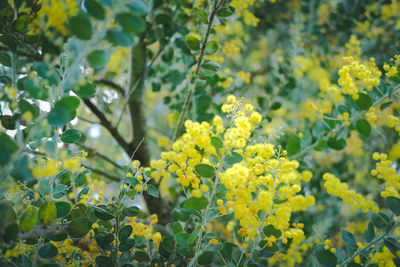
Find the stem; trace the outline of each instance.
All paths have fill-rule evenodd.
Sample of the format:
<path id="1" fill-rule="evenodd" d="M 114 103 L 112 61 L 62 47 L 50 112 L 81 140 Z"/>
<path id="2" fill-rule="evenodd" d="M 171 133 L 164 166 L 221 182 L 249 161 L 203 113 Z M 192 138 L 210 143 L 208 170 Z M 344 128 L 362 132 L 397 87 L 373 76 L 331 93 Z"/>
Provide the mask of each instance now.
<path id="1" fill-rule="evenodd" d="M 179 116 L 178 122 L 173 135 L 172 143 L 176 140 L 179 134 L 180 129 L 182 126 L 184 118 L 191 101 L 192 95 L 194 93 L 199 75 L 199 73 L 204 56 L 206 47 L 212 27 L 215 15 L 218 10 L 218 8 L 222 5 L 225 0 L 222 0 L 218 5 L 218 0 L 215 0 L 213 7 L 208 20 L 207 30 L 201 47 L 200 53 L 196 67 L 196 69 L 193 81 L 190 82 L 188 93 L 186 97 L 185 101 Z"/>

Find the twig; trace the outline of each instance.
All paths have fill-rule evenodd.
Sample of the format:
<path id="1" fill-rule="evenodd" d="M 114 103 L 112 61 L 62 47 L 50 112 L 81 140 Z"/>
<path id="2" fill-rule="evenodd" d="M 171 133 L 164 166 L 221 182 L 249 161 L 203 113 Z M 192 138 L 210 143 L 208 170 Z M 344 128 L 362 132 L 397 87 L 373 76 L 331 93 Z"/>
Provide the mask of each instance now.
<path id="1" fill-rule="evenodd" d="M 31 238 L 36 237 L 51 235 L 58 233 L 62 233 L 67 231 L 68 224 L 53 224 L 55 225 L 45 226 L 35 226 L 35 228 L 29 232 L 25 233 L 21 233 L 18 235 L 18 239 L 22 240 Z"/>
<path id="2" fill-rule="evenodd" d="M 85 164 L 80 164 L 84 167 L 90 170 L 95 173 L 99 174 L 105 177 L 115 181 L 119 181 L 118 182 L 122 180 L 122 179 L 116 176 L 110 174 L 102 170 L 95 168 L 92 167 Z"/>
<path id="3" fill-rule="evenodd" d="M 110 87 L 114 89 L 119 93 L 122 95 L 125 95 L 125 90 L 119 85 L 109 80 L 103 79 L 98 80 L 94 81 L 95 83 L 105 85 Z"/>
<path id="4" fill-rule="evenodd" d="M 196 67 L 196 70 L 194 75 L 194 79 L 191 83 L 190 87 L 180 114 L 177 125 L 174 132 L 172 140 L 172 144 L 177 139 L 180 129 L 182 126 L 184 118 L 191 101 L 192 95 L 194 93 L 199 74 L 200 69 L 202 64 L 205 53 L 205 51 L 208 40 L 212 27 L 214 19 L 219 7 L 222 5 L 225 0 L 223 0 L 218 4 L 218 0 L 214 0 L 214 5 L 209 17 L 208 22 L 207 28 L 201 48 L 200 53 Z"/>
<path id="5" fill-rule="evenodd" d="M 125 140 L 119 133 L 116 127 L 113 127 L 111 123 L 105 116 L 97 107 L 97 106 L 92 103 L 89 99 L 83 99 L 83 100 L 86 105 L 94 114 L 100 120 L 100 124 L 104 127 L 105 127 L 118 143 L 125 151 L 128 155 L 131 155 L 134 150 L 132 146 L 127 142 Z"/>
<path id="6" fill-rule="evenodd" d="M 123 170 L 123 167 L 111 159 L 107 156 L 101 153 L 100 153 L 94 148 L 89 147 L 81 143 L 77 143 L 77 145 L 89 151 L 96 156 L 101 158 L 115 166 L 117 168 L 121 170 Z"/>

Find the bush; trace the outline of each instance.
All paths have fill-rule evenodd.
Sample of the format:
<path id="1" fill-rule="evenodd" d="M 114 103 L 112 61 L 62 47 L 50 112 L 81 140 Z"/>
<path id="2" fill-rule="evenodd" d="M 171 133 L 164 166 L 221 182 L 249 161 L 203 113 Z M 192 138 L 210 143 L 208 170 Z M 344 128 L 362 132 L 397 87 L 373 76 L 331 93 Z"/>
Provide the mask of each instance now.
<path id="1" fill-rule="evenodd" d="M 400 154 L 399 134 L 400 130 L 398 95 L 400 88 L 400 55 L 396 55 L 400 40 L 398 14 L 400 10 L 396 1 L 361 1 L 231 0 L 152 1 L 132 0 L 88 0 L 30 1 L 10 0 L 0 2 L 0 266 L 400 266 L 400 177 L 398 173 Z"/>

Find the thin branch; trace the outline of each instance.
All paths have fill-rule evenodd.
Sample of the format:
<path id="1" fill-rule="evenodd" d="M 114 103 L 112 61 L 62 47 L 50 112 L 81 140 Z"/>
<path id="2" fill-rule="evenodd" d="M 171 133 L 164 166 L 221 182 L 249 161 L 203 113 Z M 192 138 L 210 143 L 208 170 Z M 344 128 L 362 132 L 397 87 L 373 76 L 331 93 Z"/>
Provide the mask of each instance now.
<path id="1" fill-rule="evenodd" d="M 173 135 L 172 142 L 173 142 L 177 139 L 180 129 L 182 126 L 184 118 L 191 101 L 192 95 L 194 93 L 199 74 L 200 69 L 202 64 L 205 53 L 206 47 L 212 27 L 214 19 L 219 7 L 222 5 L 225 0 L 223 0 L 218 4 L 218 0 L 214 0 L 214 5 L 209 17 L 207 29 L 204 38 L 201 48 L 200 53 L 197 64 L 196 69 L 194 76 L 194 80 L 192 82 L 187 95 L 179 117 L 178 122 Z"/>
<path id="2" fill-rule="evenodd" d="M 68 224 L 53 224 L 55 225 L 45 226 L 35 226 L 35 228 L 29 232 L 25 233 L 21 233 L 18 235 L 18 239 L 22 240 L 31 238 L 36 237 L 51 235 L 59 233 L 62 233 L 67 231 Z"/>
<path id="3" fill-rule="evenodd" d="M 128 155 L 131 155 L 134 150 L 133 146 L 126 142 L 124 138 L 120 135 L 116 127 L 113 127 L 111 123 L 105 116 L 97 107 L 97 106 L 92 103 L 89 99 L 83 99 L 83 100 L 86 105 L 94 114 L 100 121 L 100 124 L 104 127 L 105 127 L 118 143 L 125 151 Z"/>
<path id="4" fill-rule="evenodd" d="M 93 121 L 83 117 L 79 116 L 78 117 L 77 115 L 78 119 L 91 124 L 101 124 L 99 122 Z"/>
<path id="5" fill-rule="evenodd" d="M 85 164 L 80 164 L 84 167 L 92 171 L 93 172 L 103 176 L 107 178 L 118 182 L 122 180 L 122 179 L 116 176 L 110 174 L 102 170 L 95 168 L 92 167 Z"/>
<path id="6" fill-rule="evenodd" d="M 125 90 L 119 85 L 109 80 L 105 79 L 102 79 L 94 81 L 95 83 L 105 85 L 114 89 L 119 93 L 122 95 L 125 95 Z"/>
<path id="7" fill-rule="evenodd" d="M 115 166 L 117 168 L 121 170 L 123 170 L 123 167 L 111 159 L 107 156 L 101 153 L 100 153 L 94 148 L 89 147 L 81 143 L 77 143 L 77 145 L 89 151 L 94 155 L 101 158 Z"/>

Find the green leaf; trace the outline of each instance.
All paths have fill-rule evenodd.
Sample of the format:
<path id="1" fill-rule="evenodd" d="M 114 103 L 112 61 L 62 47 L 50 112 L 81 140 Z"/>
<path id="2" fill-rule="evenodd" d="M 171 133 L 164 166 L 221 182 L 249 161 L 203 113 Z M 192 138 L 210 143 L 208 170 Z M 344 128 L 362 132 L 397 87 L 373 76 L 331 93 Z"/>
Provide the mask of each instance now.
<path id="1" fill-rule="evenodd" d="M 65 185 L 61 184 L 58 184 L 58 185 L 54 187 L 53 192 L 53 197 L 57 199 L 59 199 L 66 195 L 66 190 Z"/>
<path id="2" fill-rule="evenodd" d="M 359 97 L 356 101 L 357 106 L 362 110 L 367 110 L 372 106 L 373 102 L 373 101 L 369 95 L 362 93 L 358 93 Z"/>
<path id="3" fill-rule="evenodd" d="M 107 31 L 107 39 L 112 43 L 119 46 L 128 47 L 133 46 L 134 42 L 134 40 L 130 33 L 125 32 L 112 29 L 111 29 Z"/>
<path id="4" fill-rule="evenodd" d="M 291 138 L 288 142 L 287 147 L 289 155 L 293 155 L 299 152 L 301 147 L 300 144 L 300 140 L 297 138 Z"/>
<path id="5" fill-rule="evenodd" d="M 207 61 L 203 63 L 200 70 L 200 76 L 205 77 L 210 77 L 214 76 L 216 72 L 220 69 L 221 65 L 218 63 L 214 61 Z"/>
<path id="6" fill-rule="evenodd" d="M 42 204 L 39 209 L 38 218 L 41 223 L 47 226 L 52 224 L 56 218 L 57 214 L 57 209 L 55 204 L 53 203 L 55 202 L 46 202 Z"/>
<path id="7" fill-rule="evenodd" d="M 106 51 L 102 50 L 94 50 L 87 55 L 87 59 L 90 66 L 95 69 L 100 69 L 102 68 L 108 63 L 109 59 L 109 55 Z"/>
<path id="8" fill-rule="evenodd" d="M 119 245 L 119 250 L 122 252 L 126 252 L 130 250 L 130 249 L 134 247 L 135 243 L 135 240 L 133 239 L 129 239 L 122 241 Z"/>
<path id="9" fill-rule="evenodd" d="M 374 224 L 372 220 L 370 220 L 368 224 L 368 227 L 364 233 L 363 237 L 366 242 L 371 242 L 375 237 L 375 231 Z"/>
<path id="10" fill-rule="evenodd" d="M 215 176 L 215 172 L 214 167 L 207 164 L 197 164 L 195 167 L 196 172 L 201 176 L 207 178 L 213 178 Z"/>
<path id="11" fill-rule="evenodd" d="M 322 245 L 318 245 L 316 248 L 316 250 L 315 254 L 319 263 L 323 266 L 330 267 L 335 267 L 337 264 L 337 259 L 336 255 L 327 250 L 326 251 Z"/>
<path id="12" fill-rule="evenodd" d="M 15 223 L 10 224 L 5 228 L 4 233 L 4 241 L 6 241 L 8 243 L 13 240 L 17 239 L 19 232 L 19 226 L 18 224 L 14 222 Z"/>
<path id="13" fill-rule="evenodd" d="M 185 43 L 188 49 L 193 50 L 200 50 L 200 40 L 196 37 L 193 35 L 189 35 L 191 34 L 187 35 L 186 35 L 185 39 Z"/>
<path id="14" fill-rule="evenodd" d="M 116 15 L 116 20 L 123 28 L 126 31 L 136 34 L 143 32 L 146 28 L 146 24 L 144 20 L 137 16 L 126 12 L 124 12 Z"/>
<path id="15" fill-rule="evenodd" d="M 198 225 L 192 232 L 186 242 L 188 245 L 192 245 L 195 241 L 199 235 L 199 234 L 201 230 L 201 225 Z"/>
<path id="16" fill-rule="evenodd" d="M 38 251 L 39 256 L 46 259 L 55 257 L 56 255 L 57 257 L 58 252 L 57 248 L 50 242 L 47 242 L 47 243 L 40 247 Z"/>
<path id="17" fill-rule="evenodd" d="M 44 196 L 49 195 L 50 191 L 50 187 L 49 182 L 47 179 L 42 179 L 44 180 L 40 180 L 39 185 L 39 190 L 40 194 L 42 194 Z"/>
<path id="18" fill-rule="evenodd" d="M 213 136 L 209 139 L 211 140 L 211 145 L 212 145 L 216 148 L 218 149 L 223 148 L 223 144 L 222 140 L 219 137 Z"/>
<path id="19" fill-rule="evenodd" d="M 216 165 L 217 165 L 219 161 L 218 157 L 214 154 L 210 154 L 209 156 L 209 160 L 211 164 Z"/>
<path id="20" fill-rule="evenodd" d="M 74 129 L 67 129 L 61 136 L 61 141 L 65 143 L 74 143 L 78 142 L 81 138 L 82 137 L 82 133 L 78 130 Z"/>
<path id="21" fill-rule="evenodd" d="M 193 210 L 200 210 L 206 208 L 208 204 L 208 199 L 205 197 L 203 196 L 199 198 L 192 197 L 185 201 L 183 204 L 184 207 Z"/>
<path id="22" fill-rule="evenodd" d="M 356 240 L 353 235 L 353 234 L 343 229 L 341 231 L 342 239 L 346 245 L 347 249 L 350 253 L 351 255 L 356 251 L 358 247 L 356 241 Z"/>
<path id="23" fill-rule="evenodd" d="M 388 216 L 385 214 L 380 212 L 372 215 L 372 220 L 375 226 L 376 227 L 380 229 L 385 228 L 387 224 L 388 224 L 390 220 Z"/>
<path id="24" fill-rule="evenodd" d="M 92 223 L 91 222 L 87 217 L 78 217 L 80 218 L 73 219 L 68 226 L 68 234 L 73 238 L 78 238 L 82 237 L 88 233 L 91 228 Z"/>
<path id="25" fill-rule="evenodd" d="M 187 241 L 190 236 L 190 235 L 191 234 L 183 232 L 185 233 L 180 233 L 175 236 L 175 240 L 178 246 L 184 247 L 187 246 Z"/>
<path id="26" fill-rule="evenodd" d="M 67 202 L 55 202 L 56 207 L 57 211 L 56 219 L 57 218 L 62 218 L 66 216 L 70 213 L 71 209 L 71 204 L 70 204 Z"/>
<path id="27" fill-rule="evenodd" d="M 74 96 L 66 96 L 57 101 L 54 106 L 48 114 L 48 120 L 50 124 L 50 125 L 57 126 L 62 126 L 67 123 L 74 119 L 76 116 L 76 109 L 79 107 L 80 103 L 80 99 Z"/>
<path id="28" fill-rule="evenodd" d="M 149 9 L 148 5 L 143 1 L 141 0 L 133 0 L 135 1 L 130 1 L 130 3 L 128 3 L 128 5 L 132 10 L 135 13 L 139 15 L 144 15 L 148 13 Z"/>
<path id="29" fill-rule="evenodd" d="M 388 101 L 390 102 L 383 103 L 380 105 L 380 109 L 383 110 L 391 106 L 394 102 L 392 101 Z"/>
<path id="30" fill-rule="evenodd" d="M 366 137 L 369 137 L 371 132 L 371 126 L 368 122 L 367 120 L 363 119 L 358 119 L 356 123 L 356 128 L 358 132 Z"/>
<path id="31" fill-rule="evenodd" d="M 22 232 L 28 232 L 32 230 L 36 224 L 38 217 L 38 210 L 37 208 L 33 206 L 28 206 L 23 212 L 20 218 L 20 227 Z"/>
<path id="32" fill-rule="evenodd" d="M 119 230 L 118 237 L 120 241 L 122 241 L 127 240 L 130 236 L 133 230 L 132 226 L 130 225 L 126 225 L 124 226 Z"/>
<path id="33" fill-rule="evenodd" d="M 16 152 L 18 149 L 18 147 L 12 138 L 5 133 L 4 132 L 0 132 L 0 166 L 4 166 L 5 165 L 11 160 L 12 154 Z"/>
<path id="34" fill-rule="evenodd" d="M 386 237 L 384 240 L 384 245 L 395 255 L 398 253 L 396 252 L 400 250 L 400 245 L 396 238 L 390 237 Z"/>
<path id="35" fill-rule="evenodd" d="M 207 43 L 205 52 L 207 55 L 211 55 L 215 54 L 218 50 L 219 47 L 217 42 L 215 41 L 211 41 Z"/>
<path id="36" fill-rule="evenodd" d="M 335 150 L 341 150 L 345 148 L 346 146 L 346 141 L 343 139 L 329 138 L 328 142 L 327 143 L 329 147 Z"/>
<path id="37" fill-rule="evenodd" d="M 7 203 L 3 202 L 0 202 L 0 233 L 4 228 L 4 227 L 16 221 L 17 216 L 12 206 Z"/>
<path id="38" fill-rule="evenodd" d="M 3 66 L 11 67 L 11 58 L 8 54 L 4 53 L 0 53 L 0 64 L 5 65 Z"/>
<path id="39" fill-rule="evenodd" d="M 94 0 L 85 0 L 85 6 L 88 12 L 94 17 L 98 19 L 103 20 L 105 17 L 105 11 L 102 5 L 96 1 Z"/>
<path id="40" fill-rule="evenodd" d="M 110 220 L 115 217 L 114 216 L 111 212 L 108 211 L 107 206 L 103 205 L 99 205 L 101 206 L 95 207 L 94 213 L 96 217 L 102 220 L 106 220 L 104 221 Z"/>
<path id="41" fill-rule="evenodd" d="M 147 185 L 148 189 L 146 190 L 147 194 L 148 194 L 154 197 L 158 198 L 160 197 L 159 192 L 155 186 L 151 184 L 149 184 Z"/>
<path id="42" fill-rule="evenodd" d="M 89 98 L 93 96 L 96 92 L 96 85 L 88 82 L 82 85 L 77 86 L 79 87 L 73 89 L 73 90 L 79 97 L 84 98 Z"/>
<path id="43" fill-rule="evenodd" d="M 272 110 L 276 110 L 280 108 L 281 108 L 282 104 L 279 102 L 275 102 L 271 104 L 270 109 Z"/>
<path id="44" fill-rule="evenodd" d="M 400 199 L 395 197 L 394 197 L 391 196 L 386 198 L 386 202 L 389 209 L 397 216 L 399 216 L 400 214 Z"/>
<path id="45" fill-rule="evenodd" d="M 215 262 L 218 256 L 217 252 L 211 251 L 205 251 L 200 255 L 198 259 L 198 263 L 201 265 L 207 265 L 211 264 Z M 250 266 L 251 266 L 251 264 L 247 265 Z"/>
<path id="46" fill-rule="evenodd" d="M 130 206 L 132 207 L 128 207 L 123 210 L 123 214 L 126 216 L 130 217 L 134 217 L 138 215 L 139 212 L 139 208 L 135 206 Z"/>
<path id="47" fill-rule="evenodd" d="M 277 238 L 281 237 L 282 233 L 279 229 L 274 228 L 274 226 L 270 224 L 270 225 L 265 226 L 263 229 L 263 233 L 268 237 L 272 235 L 276 237 Z"/>
<path id="48" fill-rule="evenodd" d="M 235 11 L 235 8 L 231 6 L 226 6 L 221 8 L 217 11 L 217 15 L 220 17 L 228 17 L 232 15 Z"/>
<path id="49" fill-rule="evenodd" d="M 96 265 L 100 267 L 107 267 L 111 266 L 111 258 L 110 258 L 106 256 L 97 256 L 95 260 Z"/>
<path id="50" fill-rule="evenodd" d="M 100 233 L 96 235 L 95 239 L 100 248 L 101 248 L 104 250 L 110 250 L 110 243 L 114 241 L 114 234 L 112 233 Z"/>
<path id="51" fill-rule="evenodd" d="M 83 14 L 79 14 L 79 15 L 72 17 L 71 18 L 69 22 L 71 32 L 75 35 L 80 39 L 84 40 L 88 40 L 91 38 L 92 34 L 92 26 L 88 16 L 87 16 Z"/>
<path id="52" fill-rule="evenodd" d="M 236 152 L 232 152 L 231 155 L 226 155 L 224 159 L 224 162 L 230 165 L 234 165 L 233 164 L 241 162 L 243 160 L 243 156 Z"/>

